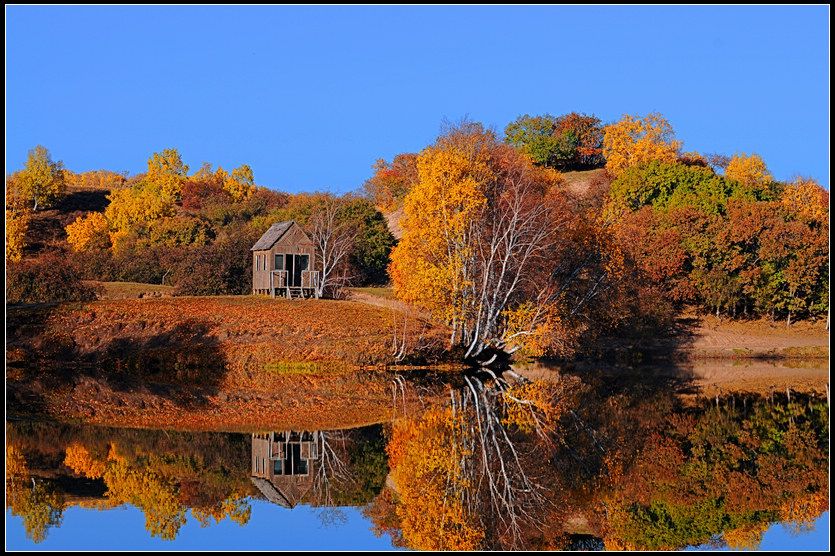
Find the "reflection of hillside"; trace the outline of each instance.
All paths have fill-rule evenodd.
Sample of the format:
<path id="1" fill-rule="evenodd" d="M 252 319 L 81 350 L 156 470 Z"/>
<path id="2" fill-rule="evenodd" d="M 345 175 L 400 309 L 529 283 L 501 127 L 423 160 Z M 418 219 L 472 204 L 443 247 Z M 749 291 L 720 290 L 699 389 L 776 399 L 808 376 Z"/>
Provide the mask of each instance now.
<path id="1" fill-rule="evenodd" d="M 393 544 L 414 549 L 566 549 L 675 550 L 711 542 L 717 546 L 757 548 L 764 530 L 777 521 L 794 530 L 803 530 L 828 508 L 829 484 L 828 403 L 826 397 L 800 393 L 741 394 L 682 399 L 674 395 L 682 377 L 668 372 L 667 388 L 658 388 L 660 374 L 640 377 L 607 373 L 570 374 L 534 368 L 530 377 L 547 378 L 502 391 L 502 381 L 468 382 L 468 389 L 452 389 L 449 404 L 396 422 L 389 446 L 393 483 L 365 511 L 379 533 L 390 533 Z"/>
<path id="2" fill-rule="evenodd" d="M 263 497 L 287 508 L 302 503 L 324 508 L 340 505 L 362 505 L 378 494 L 388 470 L 380 426 L 344 431 L 288 432 L 253 435 L 87 427 L 42 423 L 17 422 L 6 424 L 7 443 L 20 464 L 7 469 L 7 494 L 13 494 L 13 514 L 22 517 L 32 540 L 42 541 L 50 528 L 60 527 L 63 511 L 71 506 L 105 511 L 128 503 L 144 512 L 149 534 L 164 539 L 175 539 L 190 516 L 204 527 L 228 519 L 243 526 L 248 523 L 251 510 L 249 499 Z M 32 480 L 38 488 L 32 491 Z"/>

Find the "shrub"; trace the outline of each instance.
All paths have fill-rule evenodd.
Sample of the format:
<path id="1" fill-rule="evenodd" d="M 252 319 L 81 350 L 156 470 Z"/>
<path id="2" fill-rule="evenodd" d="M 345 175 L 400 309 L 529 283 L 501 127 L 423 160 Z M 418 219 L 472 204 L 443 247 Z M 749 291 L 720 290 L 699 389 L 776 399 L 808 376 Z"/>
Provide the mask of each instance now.
<path id="1" fill-rule="evenodd" d="M 26 303 L 88 301 L 96 299 L 96 289 L 81 283 L 81 270 L 60 252 L 45 253 L 38 258 L 19 262 L 9 262 L 6 271 L 6 303 Z"/>

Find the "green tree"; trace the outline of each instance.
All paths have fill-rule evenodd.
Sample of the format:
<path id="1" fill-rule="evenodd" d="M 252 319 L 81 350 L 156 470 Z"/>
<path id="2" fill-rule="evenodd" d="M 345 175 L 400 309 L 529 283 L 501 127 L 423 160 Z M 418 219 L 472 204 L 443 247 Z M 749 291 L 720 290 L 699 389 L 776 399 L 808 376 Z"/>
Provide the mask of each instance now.
<path id="1" fill-rule="evenodd" d="M 505 142 L 517 147 L 520 151 L 530 155 L 536 164 L 564 170 L 589 168 L 601 165 L 604 161 L 602 154 L 603 126 L 597 117 L 573 112 L 556 118 L 549 114 L 534 117 L 527 115 L 521 116 L 505 128 Z"/>
<path id="2" fill-rule="evenodd" d="M 390 261 L 390 253 L 396 242 L 394 237 L 389 230 L 384 216 L 376 209 L 371 201 L 363 198 L 354 198 L 347 203 L 343 210 L 342 219 L 352 224 L 358 231 L 349 260 L 357 275 L 357 283 L 361 285 L 384 284 L 388 281 L 387 268 Z"/>

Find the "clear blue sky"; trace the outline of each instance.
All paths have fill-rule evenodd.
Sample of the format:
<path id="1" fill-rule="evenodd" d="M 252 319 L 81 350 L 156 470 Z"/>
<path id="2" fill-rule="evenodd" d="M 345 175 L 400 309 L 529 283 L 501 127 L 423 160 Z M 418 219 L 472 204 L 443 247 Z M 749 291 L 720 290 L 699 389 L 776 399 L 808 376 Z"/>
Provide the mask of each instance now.
<path id="1" fill-rule="evenodd" d="M 283 191 L 354 190 L 370 177 L 374 160 L 419 150 L 435 140 L 444 117 L 454 121 L 466 116 L 500 131 L 517 116 L 582 112 L 612 123 L 624 114 L 663 113 L 688 151 L 760 154 L 778 180 L 807 174 L 829 189 L 829 6 L 97 6 L 32 6 L 6 6 L 6 173 L 24 166 L 28 150 L 40 143 L 74 172 L 101 169 L 141 173 L 152 153 L 176 147 L 193 172 L 205 161 L 229 170 L 244 163 L 251 165 L 258 184 Z"/>
<path id="2" fill-rule="evenodd" d="M 346 522 L 334 525 L 323 525 L 317 510 L 304 506 L 288 510 L 264 501 L 251 501 L 252 513 L 248 525 L 241 527 L 227 519 L 203 529 L 190 513 L 175 541 L 166 541 L 150 536 L 144 526 L 145 521 L 142 512 L 133 506 L 125 505 L 113 510 L 101 511 L 73 507 L 65 511 L 60 527 L 50 529 L 45 540 L 37 544 L 25 538 L 25 530 L 21 519 L 6 511 L 6 550 L 15 551 L 143 551 L 273 551 L 393 551 L 389 536 L 375 537 L 371 530 L 372 525 L 356 508 L 342 508 Z M 773 524 L 764 535 L 760 551 L 827 551 L 829 547 L 829 511 L 817 519 L 811 531 L 797 535 L 781 524 Z M 696 547 L 695 550 L 710 550 L 710 547 Z"/>

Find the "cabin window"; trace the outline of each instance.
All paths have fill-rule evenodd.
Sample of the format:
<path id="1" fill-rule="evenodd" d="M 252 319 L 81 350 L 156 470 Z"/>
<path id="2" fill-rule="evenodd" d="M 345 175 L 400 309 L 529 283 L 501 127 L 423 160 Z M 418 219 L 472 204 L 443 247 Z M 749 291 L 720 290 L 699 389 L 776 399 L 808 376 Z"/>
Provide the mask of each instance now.
<path id="1" fill-rule="evenodd" d="M 259 260 L 260 256 L 258 255 L 256 255 L 255 260 L 254 270 L 259 270 L 259 266 L 260 262 Z"/>
<path id="2" fill-rule="evenodd" d="M 275 261 L 274 269 L 277 270 L 283 270 L 284 268 L 284 255 L 282 254 L 275 254 L 274 257 L 274 263 Z"/>

